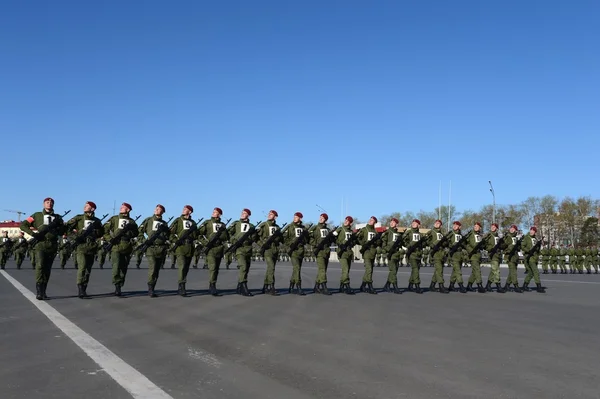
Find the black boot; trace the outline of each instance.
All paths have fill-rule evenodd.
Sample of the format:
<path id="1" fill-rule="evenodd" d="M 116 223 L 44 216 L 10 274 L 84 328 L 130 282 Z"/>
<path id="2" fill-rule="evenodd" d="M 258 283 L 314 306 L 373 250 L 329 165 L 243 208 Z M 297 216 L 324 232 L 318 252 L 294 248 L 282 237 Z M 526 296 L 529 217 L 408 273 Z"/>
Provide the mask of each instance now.
<path id="1" fill-rule="evenodd" d="M 485 288 L 487 292 L 492 292 L 492 283 L 488 280 L 487 284 L 486 284 Z"/>
<path id="2" fill-rule="evenodd" d="M 530 290 L 528 286 L 528 283 L 523 283 L 522 287 L 521 288 L 522 291 L 525 292 L 529 292 Z"/>
<path id="3" fill-rule="evenodd" d="M 36 298 L 37 300 L 41 300 L 43 299 L 42 294 L 42 287 L 41 289 L 42 284 L 40 283 L 36 283 Z"/>
<path id="4" fill-rule="evenodd" d="M 367 291 L 370 294 L 377 294 L 377 292 L 374 288 L 372 282 L 368 283 L 367 284 Z"/>
<path id="5" fill-rule="evenodd" d="M 583 270 L 579 270 L 578 272 L 579 274 L 583 274 Z"/>
<path id="6" fill-rule="evenodd" d="M 586 274 L 591 274 L 591 270 L 588 270 Z"/>
<path id="7" fill-rule="evenodd" d="M 523 293 L 523 290 L 517 285 L 519 284 L 514 284 L 514 292 L 519 293 Z"/>
<path id="8" fill-rule="evenodd" d="M 84 297 L 87 297 L 88 296 L 87 291 L 87 284 L 83 284 L 83 293 Z"/>
<path id="9" fill-rule="evenodd" d="M 248 297 L 252 297 L 254 296 L 250 291 L 247 286 L 247 282 L 244 282 L 240 284 L 242 285 L 241 289 L 241 295 Z"/>
<path id="10" fill-rule="evenodd" d="M 122 296 L 121 287 L 119 284 L 116 284 L 115 287 L 114 295 L 120 297 Z"/>
<path id="11" fill-rule="evenodd" d="M 306 295 L 303 290 L 301 284 L 301 282 L 298 282 L 296 285 L 296 294 L 301 296 L 305 296 Z"/>
<path id="12" fill-rule="evenodd" d="M 47 285 L 47 283 L 43 283 L 42 286 L 42 297 L 44 300 L 48 300 L 49 298 L 46 293 Z"/>
<path id="13" fill-rule="evenodd" d="M 415 293 L 420 294 L 424 293 L 423 292 L 421 288 L 420 289 L 420 284 L 415 284 Z"/>
<path id="14" fill-rule="evenodd" d="M 366 282 L 362 282 L 362 283 L 359 289 L 360 292 L 365 292 L 366 290 Z"/>
<path id="15" fill-rule="evenodd" d="M 291 294 L 295 286 L 295 283 L 294 282 L 290 282 L 289 289 L 288 288 L 288 293 L 290 293 Z"/>
<path id="16" fill-rule="evenodd" d="M 478 289 L 477 288 L 478 293 L 485 293 L 487 292 L 486 287 L 485 289 L 482 283 L 478 283 L 477 285 Z"/>
<path id="17" fill-rule="evenodd" d="M 443 283 L 439 283 L 439 292 L 444 294 L 448 294 L 449 292 L 450 291 L 446 289 Z"/>
<path id="18" fill-rule="evenodd" d="M 264 284 L 262 288 L 261 293 L 264 294 L 268 291 L 269 287 L 269 285 L 268 284 Z"/>
<path id="19" fill-rule="evenodd" d="M 315 282 L 315 284 L 313 288 L 313 293 L 321 293 L 320 284 Z"/>
<path id="20" fill-rule="evenodd" d="M 344 285 L 344 292 L 348 295 L 355 295 L 355 293 L 353 289 L 351 287 L 349 283 L 348 283 Z"/>
<path id="21" fill-rule="evenodd" d="M 449 285 L 448 290 L 449 292 L 453 292 L 456 291 L 455 287 L 455 283 L 451 282 Z"/>
<path id="22" fill-rule="evenodd" d="M 185 288 L 185 283 L 179 283 L 178 290 L 178 294 L 183 297 L 187 296 L 186 287 Z"/>
<path id="23" fill-rule="evenodd" d="M 209 283 L 209 291 L 210 295 L 215 296 L 215 297 L 222 296 L 218 291 L 216 287 L 216 283 Z"/>
<path id="24" fill-rule="evenodd" d="M 99 268 L 102 269 L 103 269 L 103 265 L 99 265 Z"/>
<path id="25" fill-rule="evenodd" d="M 268 294 L 272 296 L 279 296 L 278 292 L 277 291 L 274 286 L 274 284 L 272 285 L 270 285 L 268 290 L 267 291 Z"/>
<path id="26" fill-rule="evenodd" d="M 459 284 L 459 292 L 462 293 L 466 293 L 467 291 L 468 290 L 464 287 L 463 283 L 459 283 L 458 286 Z"/>
<path id="27" fill-rule="evenodd" d="M 504 293 L 507 291 L 503 288 L 502 287 L 500 283 L 496 283 L 496 288 L 497 288 L 496 292 L 499 293 Z"/>
<path id="28" fill-rule="evenodd" d="M 505 292 L 509 292 L 510 288 L 510 285 L 507 283 L 505 283 L 504 288 L 503 288 Z"/>
<path id="29" fill-rule="evenodd" d="M 552 274 L 557 274 L 557 270 L 552 270 Z"/>
<path id="30" fill-rule="evenodd" d="M 432 281 L 430 284 L 429 289 L 429 291 L 434 291 L 435 289 L 435 287 L 436 283 Z"/>
<path id="31" fill-rule="evenodd" d="M 390 282 L 386 282 L 382 289 L 385 292 L 391 292 L 390 287 Z"/>
<path id="32" fill-rule="evenodd" d="M 413 291 L 413 283 L 409 283 L 408 287 L 408 291 Z"/>
<path id="33" fill-rule="evenodd" d="M 81 299 L 83 299 L 85 295 L 84 294 L 83 285 L 81 284 L 79 284 L 77 285 L 78 289 L 78 297 Z"/>
<path id="34" fill-rule="evenodd" d="M 469 282 L 467 285 L 466 289 L 468 292 L 472 292 L 473 290 L 472 285 L 473 284 Z"/>
<path id="35" fill-rule="evenodd" d="M 148 284 L 148 296 L 153 298 L 157 297 L 157 296 L 154 290 L 155 286 L 154 284 Z"/>
<path id="36" fill-rule="evenodd" d="M 175 269 L 175 264 L 172 264 L 171 267 L 171 269 Z"/>
<path id="37" fill-rule="evenodd" d="M 399 288 L 397 284 L 398 283 L 392 283 L 392 292 L 396 294 L 400 294 L 402 293 Z"/>
<path id="38" fill-rule="evenodd" d="M 536 283 L 536 287 L 537 287 L 536 291 L 539 293 L 545 293 L 545 289 L 542 287 L 541 283 Z"/>
<path id="39" fill-rule="evenodd" d="M 321 283 L 321 292 L 323 295 L 327 295 L 328 296 L 333 294 L 328 290 L 327 283 Z"/>

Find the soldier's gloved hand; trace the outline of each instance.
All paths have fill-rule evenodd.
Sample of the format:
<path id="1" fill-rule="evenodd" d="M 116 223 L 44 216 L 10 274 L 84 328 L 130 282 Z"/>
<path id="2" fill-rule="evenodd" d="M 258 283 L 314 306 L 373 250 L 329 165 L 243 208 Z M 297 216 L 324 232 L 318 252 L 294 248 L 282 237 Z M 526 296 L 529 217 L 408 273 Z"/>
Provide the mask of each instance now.
<path id="1" fill-rule="evenodd" d="M 333 235 L 337 237 L 339 234 L 336 230 L 335 232 L 334 230 Z"/>

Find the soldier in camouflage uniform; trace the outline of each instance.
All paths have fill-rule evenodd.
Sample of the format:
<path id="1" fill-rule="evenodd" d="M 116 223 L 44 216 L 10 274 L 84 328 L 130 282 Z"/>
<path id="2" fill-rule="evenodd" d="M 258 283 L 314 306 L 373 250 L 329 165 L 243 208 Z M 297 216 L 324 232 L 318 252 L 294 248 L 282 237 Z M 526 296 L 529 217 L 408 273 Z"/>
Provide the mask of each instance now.
<path id="1" fill-rule="evenodd" d="M 582 246 L 577 246 L 575 250 L 576 260 L 576 267 L 577 271 L 579 274 L 583 274 L 584 254 L 584 250 Z"/>
<path id="2" fill-rule="evenodd" d="M 566 260 L 567 250 L 564 246 L 564 244 L 560 244 L 560 247 L 558 251 L 558 256 L 557 258 L 559 267 L 561 271 L 561 274 L 566 274 L 568 273 L 566 265 Z"/>
<path id="3" fill-rule="evenodd" d="M 514 287 L 514 292 L 521 293 L 522 291 L 518 284 L 517 271 L 519 256 L 518 251 L 520 244 L 519 240 L 517 237 L 518 231 L 518 227 L 514 224 L 510 226 L 509 233 L 504 235 L 503 244 L 504 253 L 509 270 L 508 276 L 504 288 L 507 292 L 512 284 Z"/>
<path id="4" fill-rule="evenodd" d="M 68 248 L 69 246 L 69 240 L 67 234 L 63 234 L 62 238 L 59 241 L 58 251 L 60 258 L 60 265 L 61 269 L 65 269 L 66 264 L 68 260 L 71 255 Z"/>
<path id="5" fill-rule="evenodd" d="M 577 262 L 575 249 L 573 245 L 572 244 L 568 246 L 567 250 L 569 269 L 569 274 L 574 274 L 576 269 L 576 264 Z"/>
<path id="6" fill-rule="evenodd" d="M 151 246 L 147 248 L 145 252 L 148 265 L 148 295 L 153 298 L 157 296 L 155 292 L 155 288 L 159 275 L 160 268 L 163 268 L 168 248 L 169 232 L 167 223 L 162 216 L 165 212 L 165 207 L 159 203 L 155 208 L 153 216 L 146 218 L 139 227 L 139 237 L 149 239 L 158 233 L 157 238 L 153 241 Z"/>
<path id="7" fill-rule="evenodd" d="M 226 253 L 224 257 L 225 259 L 225 265 L 227 270 L 231 269 L 230 268 L 230 266 L 233 261 L 233 253 L 234 252 L 230 251 Z M 231 243 L 227 243 L 229 244 L 226 244 L 226 248 L 227 248 L 231 247 Z"/>
<path id="8" fill-rule="evenodd" d="M 588 247 L 584 249 L 585 258 L 584 259 L 584 265 L 587 272 L 587 274 L 591 274 L 591 271 L 593 263 L 593 254 L 592 250 L 590 246 L 588 246 Z"/>
<path id="9" fill-rule="evenodd" d="M 598 247 L 593 247 L 594 257 L 594 264 L 595 274 L 598 274 L 600 266 L 600 252 L 598 251 Z"/>
<path id="10" fill-rule="evenodd" d="M 103 236 L 104 230 L 100 219 L 95 216 L 96 204 L 91 201 L 87 201 L 84 206 L 83 213 L 75 216 L 66 223 L 66 227 L 67 231 L 77 232 L 82 234 L 89 229 L 90 233 L 83 242 L 79 243 L 76 247 L 74 256 L 77 260 L 76 264 L 78 269 L 76 282 L 78 289 L 78 297 L 81 298 L 87 297 L 87 288 L 94 260 L 94 256 L 97 251 L 97 239 Z"/>
<path id="11" fill-rule="evenodd" d="M 331 253 L 330 244 L 331 235 L 329 227 L 327 226 L 328 216 L 325 212 L 319 215 L 319 223 L 313 226 L 309 229 L 310 239 L 310 245 L 316 256 L 317 270 L 317 274 L 315 280 L 315 285 L 313 289 L 313 293 L 320 293 L 324 295 L 332 295 L 327 286 L 327 270 Z M 323 247 L 317 251 L 319 246 Z"/>
<path id="12" fill-rule="evenodd" d="M 11 252 L 12 246 L 12 241 L 8 236 L 8 232 L 4 230 L 2 237 L 1 239 L 0 237 L 0 269 L 4 270 L 6 264 Z"/>
<path id="13" fill-rule="evenodd" d="M 376 250 L 375 265 L 373 266 L 378 267 L 382 267 L 382 258 L 383 250 L 381 247 L 377 247 Z"/>
<path id="14" fill-rule="evenodd" d="M 540 250 L 541 262 L 542 266 L 543 274 L 548 274 L 550 258 L 550 249 L 546 246 L 545 246 Z"/>
<path id="15" fill-rule="evenodd" d="M 97 259 L 99 263 L 99 268 L 102 269 L 105 262 L 107 253 L 104 247 L 106 244 L 106 242 L 103 237 L 101 239 L 100 237 L 97 253 Z"/>
<path id="16" fill-rule="evenodd" d="M 545 291 L 541 284 L 538 268 L 538 261 L 540 249 L 539 250 L 538 240 L 536 237 L 537 227 L 532 226 L 528 235 L 527 235 L 522 239 L 521 246 L 524 256 L 524 262 L 528 272 L 524 280 L 522 290 L 529 291 L 528 285 L 532 278 L 536 284 L 538 294 L 539 293 L 544 293 Z"/>
<path id="17" fill-rule="evenodd" d="M 264 257 L 267 265 L 265 275 L 264 284 L 262 290 L 262 294 L 266 293 L 276 297 L 278 294 L 275 288 L 275 266 L 279 257 L 279 245 L 283 240 L 280 228 L 276 221 L 278 214 L 275 210 L 270 210 L 266 222 L 261 224 L 257 230 L 258 238 L 258 243 L 260 247 L 264 252 Z"/>
<path id="18" fill-rule="evenodd" d="M 445 287 L 444 283 L 443 270 L 444 260 L 446 256 L 447 240 L 441 231 L 442 221 L 439 219 L 434 222 L 434 228 L 427 234 L 429 235 L 427 243 L 430 249 L 429 256 L 433 263 L 434 271 L 429 289 L 434 292 L 435 286 L 437 283 L 439 287 L 438 292 L 446 294 L 450 292 Z"/>
<path id="19" fill-rule="evenodd" d="M 193 268 L 197 268 L 198 262 L 201 257 L 202 253 L 202 246 L 199 241 L 196 240 L 194 243 L 194 259 Z"/>
<path id="20" fill-rule="evenodd" d="M 413 292 L 413 285 L 414 287 L 414 292 L 418 294 L 424 293 L 420 287 L 420 272 L 422 253 L 421 246 L 423 242 L 420 232 L 420 225 L 421 223 L 419 219 L 414 219 L 411 223 L 411 227 L 404 232 L 403 237 L 404 247 L 406 247 L 408 255 L 407 258 L 407 262 L 411 269 L 411 274 L 409 279 L 408 290 Z"/>
<path id="21" fill-rule="evenodd" d="M 375 294 L 377 293 L 373 286 L 373 281 L 372 277 L 374 264 L 377 253 L 377 246 L 380 245 L 380 239 L 375 228 L 375 224 L 377 223 L 377 219 L 375 216 L 371 216 L 367 225 L 358 232 L 358 244 L 362 246 L 361 251 L 363 256 L 365 272 L 364 273 L 362 283 L 360 287 L 360 292 L 366 292 L 370 294 Z M 371 246 L 365 250 L 364 247 L 368 244 Z"/>
<path id="22" fill-rule="evenodd" d="M 351 265 L 354 257 L 353 249 L 355 241 L 355 235 L 352 230 L 351 226 L 353 222 L 353 218 L 351 216 L 347 216 L 344 220 L 343 224 L 338 228 L 334 234 L 336 237 L 337 255 L 340 262 L 341 270 L 340 287 L 339 292 L 348 294 L 349 295 L 354 295 L 354 291 L 350 286 L 350 278 L 349 274 Z M 348 243 L 348 248 L 342 248 Z"/>
<path id="23" fill-rule="evenodd" d="M 486 238 L 486 243 L 484 246 L 488 253 L 491 266 L 486 286 L 486 290 L 491 292 L 493 283 L 497 288 L 497 293 L 503 293 L 507 292 L 501 287 L 500 270 L 500 264 L 502 257 L 502 240 L 499 236 L 498 230 L 499 224 L 493 223 L 491 227 L 491 231 Z"/>
<path id="24" fill-rule="evenodd" d="M 104 225 L 104 239 L 109 242 L 114 238 L 118 240 L 112 247 L 109 255 L 112 265 L 112 282 L 115 287 L 114 295 L 118 296 L 122 296 L 121 288 L 123 287 L 128 269 L 128 265 L 133 248 L 132 241 L 139 234 L 137 222 L 129 216 L 132 209 L 130 204 L 123 202 L 120 208 L 119 215 L 112 216 Z"/>
<path id="25" fill-rule="evenodd" d="M 207 245 L 214 239 L 213 243 L 206 253 L 205 258 L 209 271 L 209 293 L 213 296 L 221 296 L 216 287 L 219 272 L 220 264 L 223 258 L 224 250 L 224 245 L 229 239 L 229 237 L 226 226 L 221 220 L 223 212 L 221 208 L 215 206 L 210 219 L 202 223 L 198 230 L 198 237 L 202 243 L 206 250 Z"/>
<path id="26" fill-rule="evenodd" d="M 303 214 L 300 212 L 295 212 L 292 223 L 285 228 L 283 232 L 283 236 L 284 242 L 288 249 L 293 268 L 292 274 L 290 280 L 290 285 L 288 291 L 290 294 L 296 286 L 296 293 L 299 295 L 305 295 L 302 289 L 301 282 L 301 269 L 304 256 L 304 246 L 309 238 L 309 234 L 307 228 L 302 224 Z"/>
<path id="27" fill-rule="evenodd" d="M 136 268 L 139 269 L 141 268 L 141 265 L 144 255 L 143 251 L 135 251 L 136 263 Z M 135 246 L 138 247 L 144 244 L 145 240 L 145 236 L 142 235 L 135 238 Z"/>
<path id="28" fill-rule="evenodd" d="M 398 294 L 402 294 L 398 287 L 397 274 L 401 255 L 398 250 L 402 244 L 402 235 L 398 230 L 399 219 L 392 217 L 389 228 L 381 235 L 382 250 L 386 255 L 390 252 L 396 242 L 396 250 L 391 255 L 389 259 L 389 271 L 387 280 L 383 288 L 383 291 L 388 292 L 392 292 Z"/>
<path id="29" fill-rule="evenodd" d="M 472 231 L 468 235 L 466 239 L 466 246 L 465 250 L 469 257 L 472 269 L 468 282 L 467 291 L 471 291 L 474 283 L 477 284 L 477 292 L 481 293 L 485 293 L 487 292 L 482 283 L 481 270 L 480 266 L 481 264 L 481 252 L 482 246 L 485 242 L 483 241 L 484 237 L 481 233 L 482 226 L 480 222 L 476 222 Z"/>
<path id="30" fill-rule="evenodd" d="M 170 241 L 175 243 L 179 240 L 182 241 L 173 252 L 177 256 L 178 270 L 178 293 L 181 297 L 187 295 L 186 287 L 187 277 L 194 252 L 195 251 L 194 244 L 195 231 L 197 227 L 196 222 L 192 219 L 193 207 L 190 205 L 184 205 L 181 216 L 173 221 L 169 229 L 170 237 Z"/>
<path id="31" fill-rule="evenodd" d="M 463 260 L 462 245 L 464 245 L 463 237 L 460 228 L 462 224 L 458 221 L 454 221 L 449 241 L 449 260 L 452 265 L 452 273 L 450 281 L 449 291 L 456 291 L 455 284 L 458 283 L 459 287 L 459 292 L 463 293 L 467 292 L 464 286 L 463 281 L 462 270 Z"/>
<path id="32" fill-rule="evenodd" d="M 258 234 L 256 231 L 257 226 L 251 224 L 249 218 L 252 215 L 250 209 L 246 208 L 241 211 L 240 219 L 234 222 L 228 229 L 228 234 L 233 245 L 239 244 L 237 249 L 228 251 L 228 255 L 234 253 L 239 266 L 238 277 L 238 281 L 236 293 L 243 296 L 252 297 L 253 295 L 248 288 L 247 284 L 248 280 L 248 275 L 251 263 L 253 245 L 258 239 Z"/>
<path id="33" fill-rule="evenodd" d="M 53 262 L 56 256 L 58 247 L 58 239 L 66 230 L 61 216 L 54 213 L 54 200 L 49 197 L 44 199 L 44 206 L 43 211 L 35 213 L 21 223 L 20 228 L 23 232 L 33 236 L 32 251 L 35 251 L 35 259 L 36 299 L 41 300 L 48 299 L 46 291 L 50 276 Z M 44 237 L 38 240 L 41 230 L 48 231 Z M 37 232 L 32 231 L 33 227 Z"/>
<path id="34" fill-rule="evenodd" d="M 17 269 L 20 269 L 24 259 L 26 253 L 28 249 L 28 242 L 24 236 L 24 232 L 21 231 L 19 236 L 14 244 L 13 249 L 17 266 Z"/>
<path id="35" fill-rule="evenodd" d="M 550 257 L 549 264 L 551 271 L 552 274 L 557 274 L 557 268 L 559 251 L 554 242 L 552 245 L 550 249 L 550 254 L 549 252 Z"/>

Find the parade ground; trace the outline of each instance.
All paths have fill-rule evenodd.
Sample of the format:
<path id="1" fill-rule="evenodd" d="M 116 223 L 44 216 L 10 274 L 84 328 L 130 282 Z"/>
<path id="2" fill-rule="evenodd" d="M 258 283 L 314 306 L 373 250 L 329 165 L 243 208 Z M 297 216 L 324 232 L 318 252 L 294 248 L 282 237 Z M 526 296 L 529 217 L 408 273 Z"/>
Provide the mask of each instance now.
<path id="1" fill-rule="evenodd" d="M 264 262 L 253 262 L 248 283 L 255 297 L 236 295 L 237 269 L 221 270 L 217 286 L 224 296 L 208 296 L 207 270 L 191 269 L 187 280 L 188 297 L 177 296 L 177 270 L 162 269 L 156 288 L 159 298 L 147 297 L 147 263 L 139 270 L 131 263 L 121 299 L 112 295 L 110 263 L 101 271 L 95 263 L 85 299 L 77 298 L 76 272 L 70 260 L 62 271 L 56 260 L 47 291 L 50 301 L 36 301 L 34 273 L 27 259 L 19 271 L 11 259 L 0 277 L 0 338 L 2 398 L 228 398 L 261 399 L 340 398 L 598 398 L 600 390 L 600 316 L 600 274 L 540 274 L 547 292 L 441 294 L 436 292 L 370 295 L 363 292 L 353 296 L 337 293 L 340 275 L 339 263 L 331 262 L 328 275 L 332 297 L 312 293 L 316 271 L 316 263 L 305 263 L 302 270 L 304 297 L 286 293 L 292 266 L 286 262 L 277 264 L 276 284 L 281 296 L 260 295 L 265 271 Z M 355 263 L 351 272 L 351 285 L 356 291 L 361 284 L 363 263 Z M 387 278 L 387 267 L 374 270 L 374 286 L 381 289 Z M 433 268 L 421 268 L 422 288 L 428 288 Z M 406 289 L 410 269 L 402 267 L 398 274 L 400 287 Z M 444 268 L 447 287 L 451 269 Z M 463 269 L 466 284 L 471 269 Z M 483 268 L 484 284 L 490 269 Z M 524 279 L 523 269 L 519 269 L 519 281 Z M 508 269 L 501 269 L 503 282 Z"/>

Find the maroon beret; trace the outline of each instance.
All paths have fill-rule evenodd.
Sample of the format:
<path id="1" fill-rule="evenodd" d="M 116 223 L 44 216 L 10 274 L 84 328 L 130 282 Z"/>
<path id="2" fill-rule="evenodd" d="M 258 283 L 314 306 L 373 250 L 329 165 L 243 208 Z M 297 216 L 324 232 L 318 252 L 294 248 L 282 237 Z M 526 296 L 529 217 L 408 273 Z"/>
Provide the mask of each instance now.
<path id="1" fill-rule="evenodd" d="M 221 216 L 223 213 L 223 212 L 221 208 L 217 207 L 215 207 L 214 210 L 216 210 Z"/>
<path id="2" fill-rule="evenodd" d="M 482 224 L 479 222 L 477 222 L 473 225 L 477 226 L 482 227 Z"/>
<path id="3" fill-rule="evenodd" d="M 160 207 L 162 209 L 163 213 L 167 211 L 166 210 L 165 207 L 161 204 L 157 204 L 156 207 Z"/>
<path id="4" fill-rule="evenodd" d="M 270 210 L 269 213 L 271 213 L 276 217 L 278 217 L 278 215 L 277 211 L 274 210 Z"/>
<path id="5" fill-rule="evenodd" d="M 194 211 L 193 207 L 190 205 L 185 205 L 184 208 L 186 208 L 191 212 L 193 213 Z"/>
<path id="6" fill-rule="evenodd" d="M 132 207 L 129 203 L 123 202 L 122 205 L 123 206 L 127 207 L 129 210 L 130 211 L 132 211 Z"/>
<path id="7" fill-rule="evenodd" d="M 320 216 L 320 217 L 324 217 L 325 221 L 329 220 L 328 219 L 328 215 L 326 213 L 322 213 Z"/>
<path id="8" fill-rule="evenodd" d="M 379 222 L 378 221 L 378 220 L 375 216 L 371 216 L 370 219 L 374 219 L 375 223 Z"/>
<path id="9" fill-rule="evenodd" d="M 394 218 L 391 219 L 391 221 L 396 222 L 394 223 L 399 224 L 399 220 L 398 219 L 394 217 Z"/>
<path id="10" fill-rule="evenodd" d="M 354 220 L 353 219 L 351 216 L 348 216 L 344 219 L 350 222 L 351 223 L 353 223 Z"/>
<path id="11" fill-rule="evenodd" d="M 242 212 L 246 212 L 249 216 L 251 216 L 251 212 L 248 208 L 244 208 L 242 211 Z"/>
<path id="12" fill-rule="evenodd" d="M 303 218 L 303 214 L 301 212 L 297 212 L 293 215 L 296 216 L 297 216 L 302 219 Z"/>
<path id="13" fill-rule="evenodd" d="M 533 226 L 529 229 L 534 231 L 537 232 L 537 227 L 535 226 Z"/>
<path id="14" fill-rule="evenodd" d="M 512 229 L 518 230 L 518 229 L 517 225 L 514 224 L 509 227 Z"/>
<path id="15" fill-rule="evenodd" d="M 50 201 L 54 203 L 55 202 L 53 198 L 49 197 L 45 198 L 43 202 Z"/>
<path id="16" fill-rule="evenodd" d="M 443 224 L 442 220 L 438 219 L 433 223 L 437 223 L 440 222 L 438 223 Z"/>
<path id="17" fill-rule="evenodd" d="M 413 222 L 415 222 L 419 224 L 420 226 L 421 222 L 419 219 L 413 219 L 412 223 Z"/>
<path id="18" fill-rule="evenodd" d="M 97 208 L 96 204 L 92 201 L 87 201 L 86 204 L 91 206 L 93 209 L 97 209 Z"/>
<path id="19" fill-rule="evenodd" d="M 459 226 L 459 227 L 462 226 L 461 222 L 459 221 L 455 221 L 454 220 L 453 225 L 455 224 Z"/>
<path id="20" fill-rule="evenodd" d="M 497 228 L 499 228 L 499 225 L 496 223 L 492 223 L 492 227 L 495 226 Z"/>

